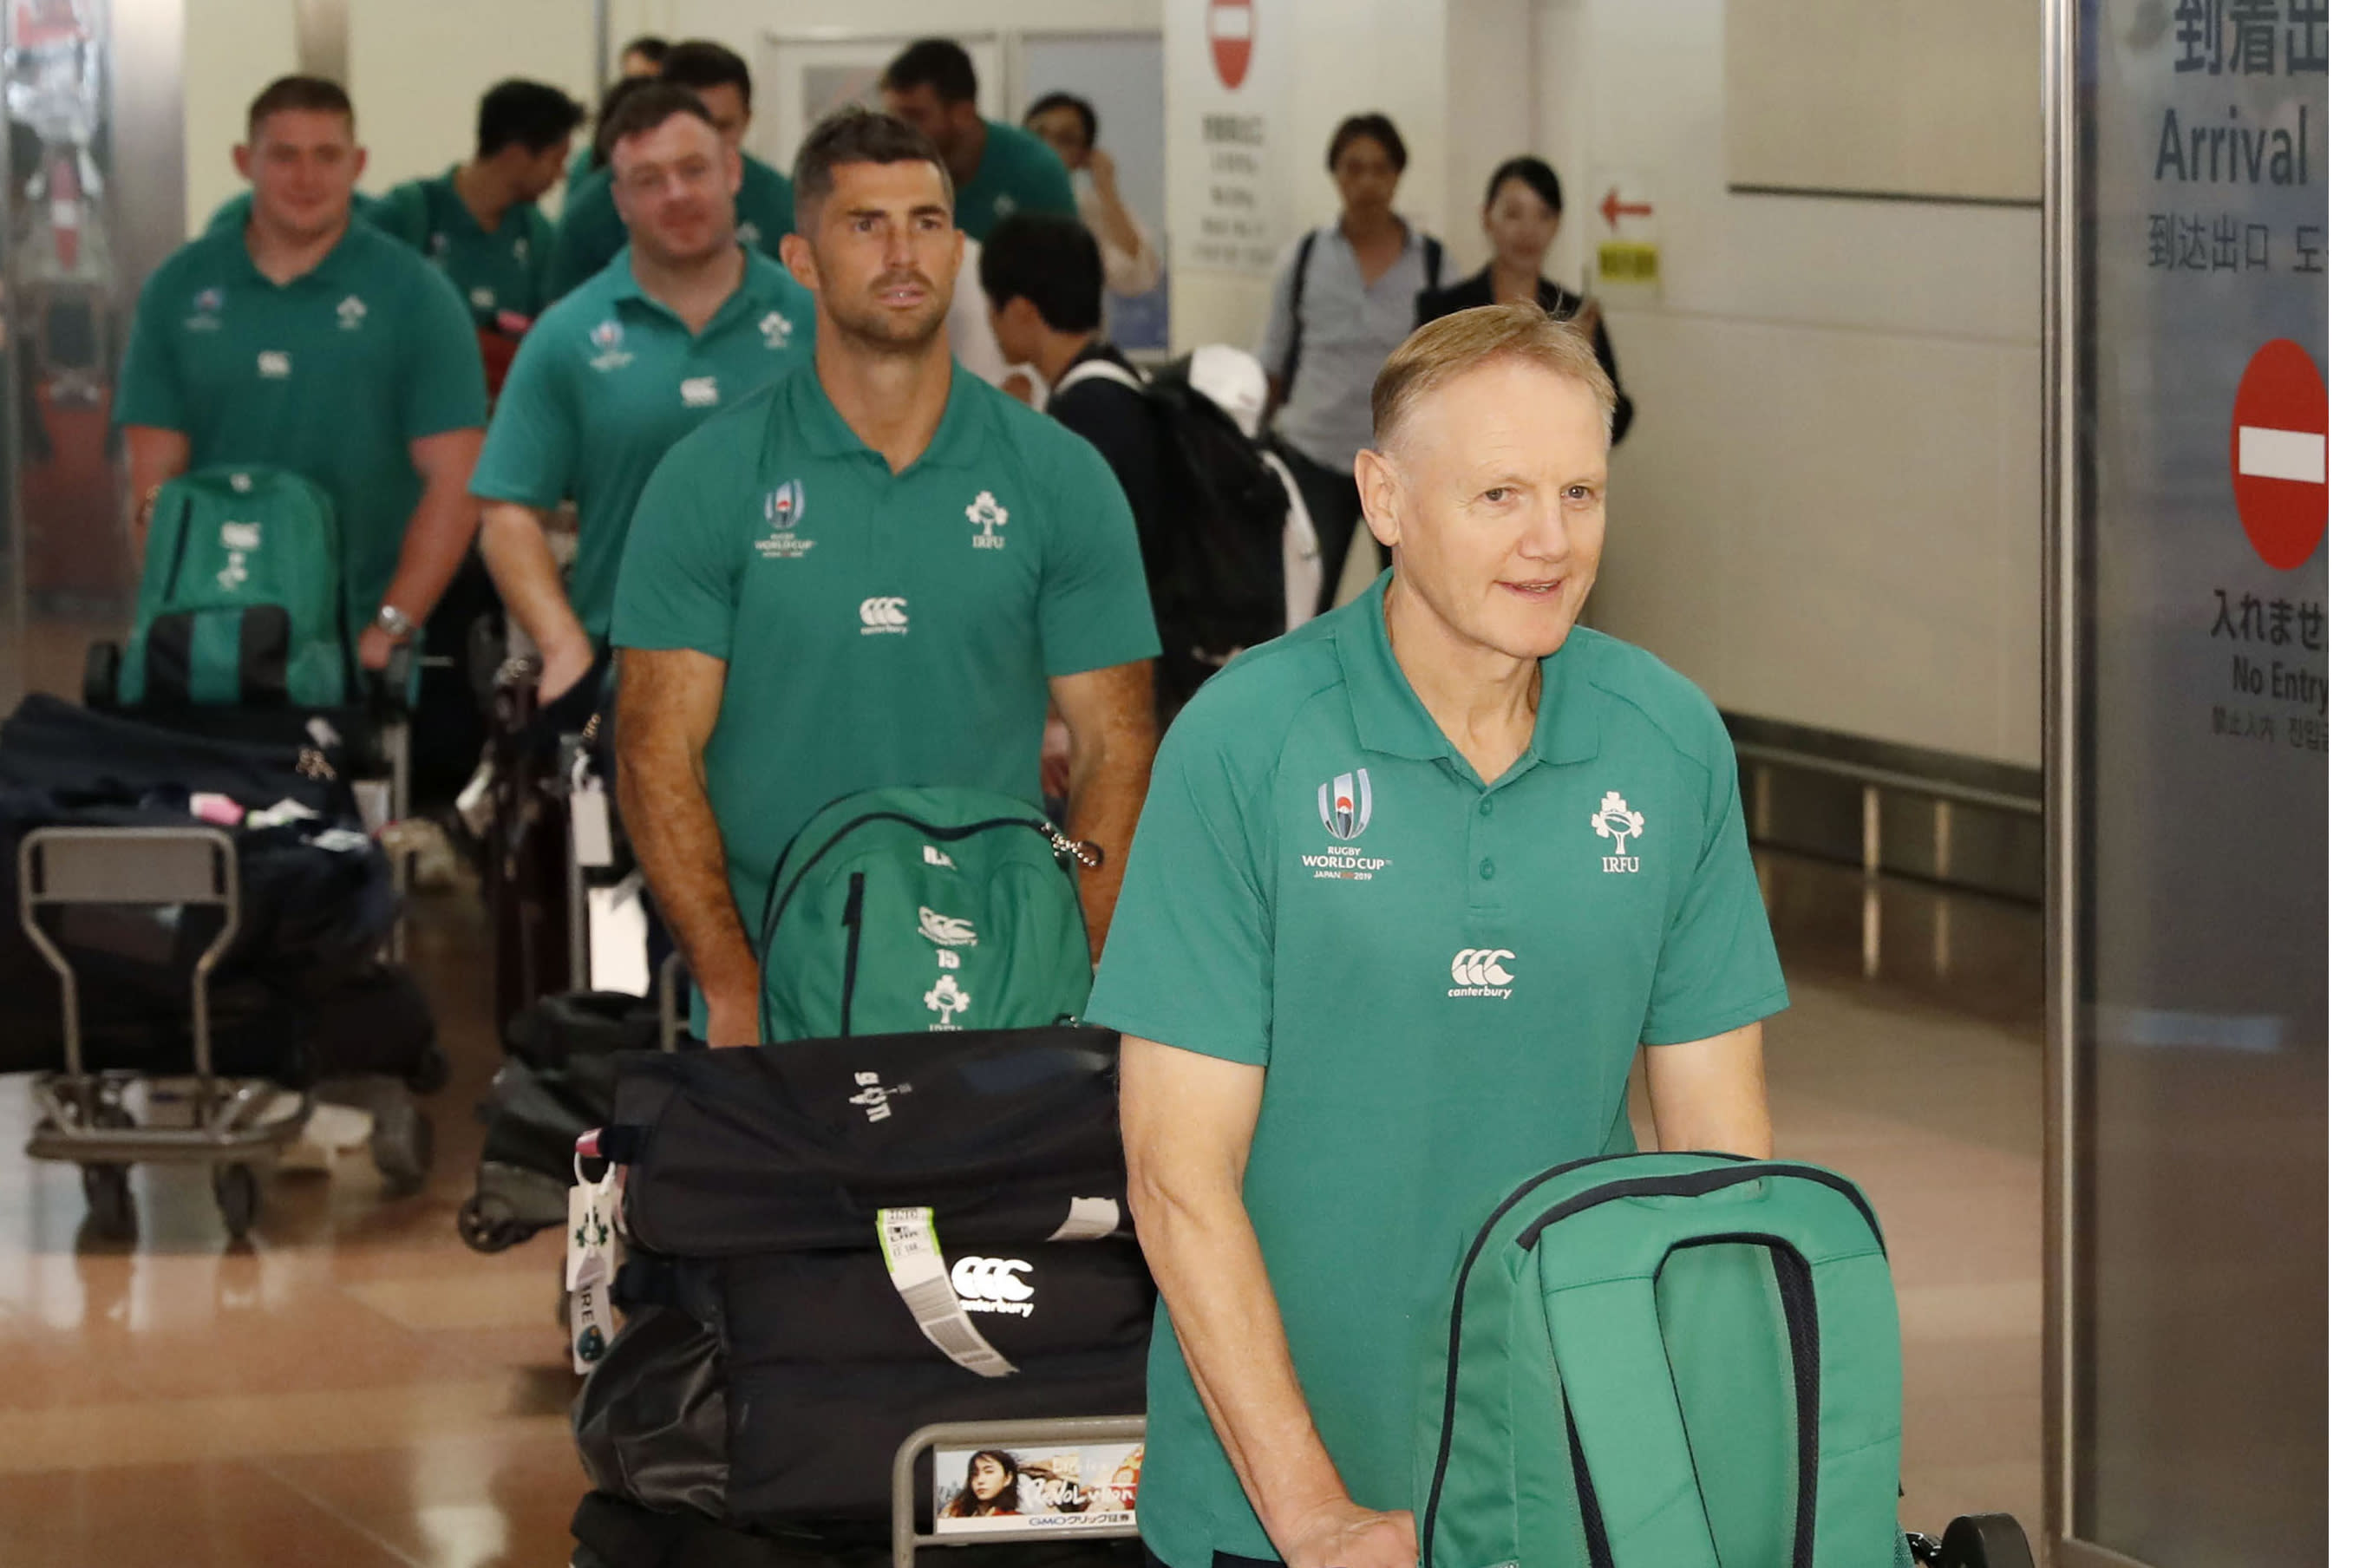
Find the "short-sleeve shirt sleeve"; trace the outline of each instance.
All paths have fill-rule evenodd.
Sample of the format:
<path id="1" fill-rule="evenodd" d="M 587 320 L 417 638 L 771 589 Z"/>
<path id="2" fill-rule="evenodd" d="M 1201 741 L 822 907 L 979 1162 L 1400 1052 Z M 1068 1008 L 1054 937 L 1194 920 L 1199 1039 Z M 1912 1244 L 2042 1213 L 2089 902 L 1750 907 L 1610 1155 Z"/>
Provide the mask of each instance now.
<path id="1" fill-rule="evenodd" d="M 1074 187 L 1069 173 L 1056 155 L 1041 142 L 1037 145 L 1038 154 L 1029 160 L 1025 190 L 1021 194 L 1018 204 L 1021 209 L 1077 218 L 1079 215 Z"/>
<path id="2" fill-rule="evenodd" d="M 1270 772 L 1236 755 L 1237 730 L 1198 700 L 1176 719 L 1159 752 L 1086 1017 L 1092 1023 L 1187 1051 L 1262 1068 L 1271 1057 L 1274 921 L 1269 892 L 1271 824 L 1263 820 Z"/>
<path id="3" fill-rule="evenodd" d="M 1061 676 L 1154 658 L 1160 651 L 1134 521 L 1118 480 L 1101 455 L 1075 437 L 1069 437 L 1070 455 L 1060 459 L 1060 503 L 1052 521 L 1054 545 L 1045 561 L 1039 595 L 1039 624 L 1047 673 Z"/>
<path id="4" fill-rule="evenodd" d="M 545 509 L 554 507 L 572 492 L 579 458 L 577 421 L 573 412 L 565 368 L 549 333 L 536 330 L 525 337 L 503 385 L 470 489 L 479 498 Z"/>
<path id="5" fill-rule="evenodd" d="M 176 350 L 175 316 L 188 305 L 183 290 L 174 288 L 170 273 L 158 273 L 142 290 L 137 306 L 113 405 L 115 424 L 187 432 L 191 426 Z"/>
<path id="6" fill-rule="evenodd" d="M 1750 853 L 1736 784 L 1736 763 L 1730 740 L 1720 720 L 1714 720 L 1702 847 L 1694 872 L 1669 921 L 1654 975 L 1641 1040 L 1644 1045 L 1669 1045 L 1710 1038 L 1780 1011 L 1789 1003 Z"/>
<path id="7" fill-rule="evenodd" d="M 410 291 L 412 306 L 403 324 L 408 355 L 402 394 L 402 433 L 409 440 L 485 425 L 487 415 L 486 382 L 474 324 L 464 300 L 438 271 L 428 271 Z"/>
<path id="8" fill-rule="evenodd" d="M 703 439 L 713 428 L 708 425 L 670 448 L 648 479 L 631 520 L 614 601 L 611 638 L 615 646 L 650 650 L 691 649 L 722 660 L 731 658 L 739 574 L 745 556 L 740 528 L 724 521 L 740 515 L 742 508 L 726 506 L 720 498 L 729 490 L 729 464 L 712 462 L 715 448 Z"/>

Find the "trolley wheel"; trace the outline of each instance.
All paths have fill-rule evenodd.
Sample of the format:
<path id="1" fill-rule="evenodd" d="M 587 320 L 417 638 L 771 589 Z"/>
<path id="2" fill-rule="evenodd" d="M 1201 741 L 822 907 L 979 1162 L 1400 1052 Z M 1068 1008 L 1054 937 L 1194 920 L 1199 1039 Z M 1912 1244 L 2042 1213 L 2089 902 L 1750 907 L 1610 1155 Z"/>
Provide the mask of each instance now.
<path id="1" fill-rule="evenodd" d="M 487 1255 L 503 1251 L 529 1238 L 535 1232 L 520 1223 L 503 1201 L 477 1193 L 464 1201 L 457 1213 L 457 1227 L 461 1239 L 470 1248 Z"/>
<path id="2" fill-rule="evenodd" d="M 370 1152 L 385 1183 L 386 1196 L 396 1198 L 410 1196 L 421 1191 L 429 1173 L 435 1147 L 434 1130 L 430 1118 L 410 1102 L 397 1101 L 376 1110 Z"/>
<path id="3" fill-rule="evenodd" d="M 2034 1568 L 2034 1560 L 2026 1534 L 2017 1520 L 2007 1513 L 1970 1514 L 1955 1519 L 1946 1531 L 1936 1562 L 1938 1568 Z"/>
<path id="4" fill-rule="evenodd" d="M 129 1167 L 119 1163 L 89 1163 L 79 1167 L 90 1226 L 96 1234 L 109 1240 L 129 1240 L 136 1235 L 136 1215 L 130 1188 Z"/>
<path id="5" fill-rule="evenodd" d="M 405 1080 L 405 1085 L 411 1093 L 419 1097 L 429 1097 L 438 1093 L 447 1087 L 451 1076 L 451 1068 L 448 1057 L 437 1045 L 429 1042 Z"/>
<path id="6" fill-rule="evenodd" d="M 259 1207 L 259 1185 L 252 1167 L 245 1164 L 225 1164 L 213 1167 L 212 1183 L 215 1198 L 227 1231 L 232 1240 L 244 1240 L 258 1215 Z"/>

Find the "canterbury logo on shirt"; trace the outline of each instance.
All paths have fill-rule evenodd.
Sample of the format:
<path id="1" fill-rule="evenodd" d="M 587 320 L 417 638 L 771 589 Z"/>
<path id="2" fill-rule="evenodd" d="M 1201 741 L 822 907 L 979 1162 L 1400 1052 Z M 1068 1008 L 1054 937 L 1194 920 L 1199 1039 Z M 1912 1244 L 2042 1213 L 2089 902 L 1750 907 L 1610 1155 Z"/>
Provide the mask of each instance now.
<path id="1" fill-rule="evenodd" d="M 905 635 L 908 629 L 907 599 L 897 596 L 882 596 L 865 599 L 860 603 L 859 613 L 862 626 L 861 635 Z"/>
<path id="2" fill-rule="evenodd" d="M 1506 949 L 1463 949 L 1453 957 L 1450 970 L 1456 985 L 1446 994 L 1451 997 L 1508 997 L 1516 976 L 1504 966 L 1507 961 L 1516 961 L 1516 952 Z"/>
<path id="3" fill-rule="evenodd" d="M 721 399 L 715 376 L 687 378 L 680 384 L 682 405 L 689 407 L 715 406 Z"/>

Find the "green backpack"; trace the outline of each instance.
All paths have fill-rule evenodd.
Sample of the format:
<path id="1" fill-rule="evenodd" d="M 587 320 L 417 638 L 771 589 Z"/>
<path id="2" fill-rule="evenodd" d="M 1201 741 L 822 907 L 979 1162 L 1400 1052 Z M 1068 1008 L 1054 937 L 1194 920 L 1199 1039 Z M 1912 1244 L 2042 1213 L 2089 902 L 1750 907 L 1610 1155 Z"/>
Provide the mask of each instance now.
<path id="1" fill-rule="evenodd" d="M 879 789 L 843 797 L 819 811 L 786 847 L 770 878 L 756 951 L 762 961 L 761 1037 L 765 1041 L 934 1030 L 1048 1026 L 1080 1016 L 1089 995 L 1093 970 L 1074 873 L 1100 853 L 1064 837 L 1039 809 L 1009 796 L 976 789 L 941 786 Z"/>
<path id="2" fill-rule="evenodd" d="M 211 468 L 174 478 L 160 489 L 154 504 L 133 632 L 116 679 L 120 704 L 333 707 L 350 700 L 351 647 L 344 622 L 339 533 L 332 501 L 316 484 L 284 469 L 253 467 Z"/>
<path id="3" fill-rule="evenodd" d="M 1562 1164 L 1521 1184 L 1484 1220 L 1461 1262 L 1421 1427 L 1429 1489 L 1420 1523 L 1424 1568 L 1865 1568 L 1913 1560 L 1897 1523 L 1902 1361 L 1894 1290 L 1874 1213 L 1852 1183 L 1818 1166 L 1722 1155 L 1635 1153 Z"/>

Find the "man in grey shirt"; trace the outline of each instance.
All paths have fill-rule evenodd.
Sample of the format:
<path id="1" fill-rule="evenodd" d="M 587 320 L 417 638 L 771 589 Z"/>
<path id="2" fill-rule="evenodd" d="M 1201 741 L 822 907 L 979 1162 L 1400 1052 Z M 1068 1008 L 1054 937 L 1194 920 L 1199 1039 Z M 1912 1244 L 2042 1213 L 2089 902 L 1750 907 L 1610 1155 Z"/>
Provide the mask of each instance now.
<path id="1" fill-rule="evenodd" d="M 1324 569 L 1316 608 L 1328 610 L 1361 512 L 1354 474 L 1356 452 L 1372 445 L 1371 388 L 1381 365 L 1417 325 L 1416 295 L 1452 279 L 1455 272 L 1437 237 L 1419 234 L 1393 211 L 1392 202 L 1408 158 L 1403 140 L 1388 116 L 1370 112 L 1343 121 L 1327 147 L 1327 166 L 1344 204 L 1338 220 L 1304 237 L 1276 279 L 1275 300 L 1259 355 L 1271 379 L 1271 402 L 1281 405 L 1273 426 L 1317 529 Z"/>

